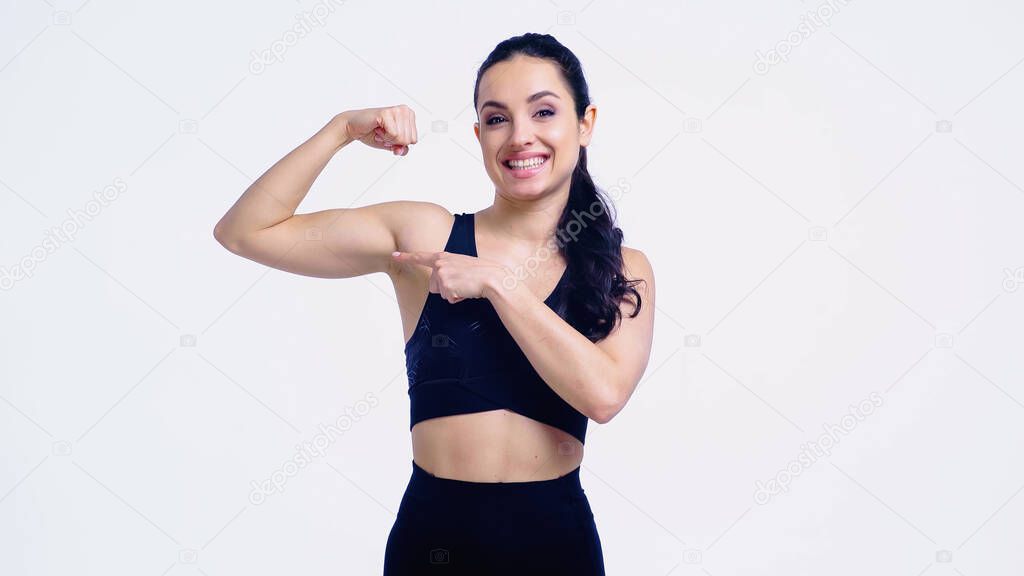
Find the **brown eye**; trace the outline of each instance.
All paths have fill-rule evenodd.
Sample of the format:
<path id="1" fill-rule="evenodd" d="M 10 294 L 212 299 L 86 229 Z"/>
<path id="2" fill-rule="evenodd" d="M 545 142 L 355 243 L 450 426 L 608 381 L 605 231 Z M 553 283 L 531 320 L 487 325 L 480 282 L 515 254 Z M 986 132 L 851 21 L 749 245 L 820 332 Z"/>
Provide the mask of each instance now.
<path id="1" fill-rule="evenodd" d="M 485 125 L 494 125 L 495 123 L 491 121 L 493 120 L 499 119 L 504 120 L 500 115 L 490 116 L 485 122 Z M 543 109 L 539 111 L 538 110 L 537 114 L 542 114 L 540 113 L 547 112 L 551 116 L 555 115 L 555 111 L 548 109 Z"/>

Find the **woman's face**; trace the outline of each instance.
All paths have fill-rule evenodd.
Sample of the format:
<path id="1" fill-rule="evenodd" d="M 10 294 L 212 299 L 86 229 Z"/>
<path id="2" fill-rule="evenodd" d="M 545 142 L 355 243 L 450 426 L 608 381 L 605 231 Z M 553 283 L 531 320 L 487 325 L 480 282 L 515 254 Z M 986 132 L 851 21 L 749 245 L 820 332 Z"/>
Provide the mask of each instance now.
<path id="1" fill-rule="evenodd" d="M 571 94 L 556 65 L 547 60 L 519 55 L 489 68 L 481 78 L 478 94 L 478 122 L 473 126 L 482 150 L 486 171 L 499 190 L 508 197 L 520 199 L 534 199 L 552 191 L 567 190 L 578 159 L 580 147 L 589 144 L 596 108 L 589 105 L 582 121 L 578 121 Z"/>

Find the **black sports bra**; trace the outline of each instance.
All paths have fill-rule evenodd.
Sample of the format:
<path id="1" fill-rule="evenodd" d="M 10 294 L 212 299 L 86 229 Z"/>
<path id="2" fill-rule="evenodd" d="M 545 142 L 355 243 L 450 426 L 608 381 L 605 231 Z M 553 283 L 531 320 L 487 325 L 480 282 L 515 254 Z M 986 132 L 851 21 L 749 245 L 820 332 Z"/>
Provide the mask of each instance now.
<path id="1" fill-rule="evenodd" d="M 566 402 L 551 389 L 538 374 L 502 322 L 487 298 L 473 298 L 451 304 L 437 293 L 429 292 L 416 327 L 405 348 L 411 415 L 410 429 L 420 421 L 443 416 L 506 409 L 563 430 L 584 443 L 588 418 Z M 475 237 L 474 213 L 457 213 L 444 251 L 477 257 Z M 564 290 L 568 274 L 567 269 L 544 302 L 562 317 L 566 319 Z"/>

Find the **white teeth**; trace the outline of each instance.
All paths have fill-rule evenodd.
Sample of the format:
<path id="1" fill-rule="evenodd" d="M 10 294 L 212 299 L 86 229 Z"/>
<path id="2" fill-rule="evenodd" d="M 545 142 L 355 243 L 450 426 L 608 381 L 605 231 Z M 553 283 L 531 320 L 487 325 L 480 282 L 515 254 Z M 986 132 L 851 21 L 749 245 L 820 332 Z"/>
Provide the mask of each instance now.
<path id="1" fill-rule="evenodd" d="M 514 169 L 526 169 L 535 167 L 541 165 L 546 161 L 546 157 L 536 157 L 525 160 L 510 160 L 505 163 Z"/>

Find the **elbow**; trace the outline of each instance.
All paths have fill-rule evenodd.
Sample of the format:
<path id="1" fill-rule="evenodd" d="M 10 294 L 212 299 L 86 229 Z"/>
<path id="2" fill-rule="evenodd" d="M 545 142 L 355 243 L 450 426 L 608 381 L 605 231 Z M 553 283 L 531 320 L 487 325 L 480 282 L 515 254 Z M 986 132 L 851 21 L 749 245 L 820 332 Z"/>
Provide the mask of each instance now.
<path id="1" fill-rule="evenodd" d="M 598 408 L 592 411 L 591 419 L 599 424 L 606 424 L 612 420 L 618 413 L 621 409 L 621 407 L 616 407 L 611 405 L 607 405 Z"/>
<path id="2" fill-rule="evenodd" d="M 226 249 L 233 253 L 237 254 L 239 249 L 237 239 L 233 238 L 225 232 L 224 228 L 221 222 L 217 222 L 219 223 L 214 227 L 213 234 L 214 239 Z"/>
<path id="3" fill-rule="evenodd" d="M 600 424 L 605 424 L 609 422 L 623 409 L 625 402 L 618 393 L 610 392 L 605 395 L 591 410 L 590 418 Z"/>
<path id="4" fill-rule="evenodd" d="M 223 221 L 218 221 L 213 230 L 213 236 L 215 240 L 221 244 L 225 244 L 225 235 Z"/>

